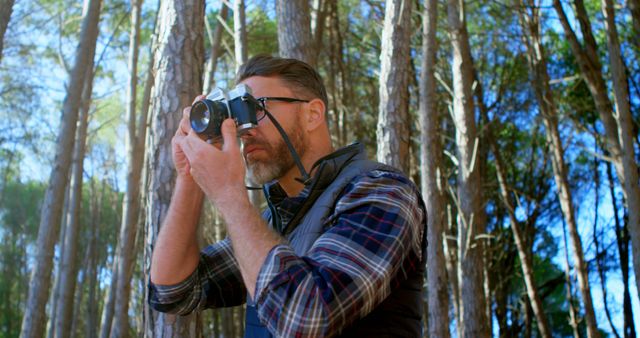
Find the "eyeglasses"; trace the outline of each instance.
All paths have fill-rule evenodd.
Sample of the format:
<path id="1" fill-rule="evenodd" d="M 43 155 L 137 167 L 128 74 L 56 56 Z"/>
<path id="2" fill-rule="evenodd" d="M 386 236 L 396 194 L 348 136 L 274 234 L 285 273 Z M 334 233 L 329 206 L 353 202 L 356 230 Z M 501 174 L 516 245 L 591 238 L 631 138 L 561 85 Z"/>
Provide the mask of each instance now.
<path id="1" fill-rule="evenodd" d="M 261 97 L 256 99 L 260 104 L 260 106 L 257 112 L 256 113 L 257 121 L 261 121 L 266 115 L 265 113 L 267 101 L 277 101 L 291 103 L 299 102 L 306 103 L 310 102 L 309 100 L 305 100 L 301 99 L 285 97 Z"/>

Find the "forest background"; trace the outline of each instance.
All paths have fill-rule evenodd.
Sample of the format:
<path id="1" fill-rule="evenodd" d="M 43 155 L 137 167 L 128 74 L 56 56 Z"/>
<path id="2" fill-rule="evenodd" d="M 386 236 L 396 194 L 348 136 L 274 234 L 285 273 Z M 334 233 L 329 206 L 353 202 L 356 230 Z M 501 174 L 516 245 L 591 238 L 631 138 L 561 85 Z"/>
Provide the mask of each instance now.
<path id="1" fill-rule="evenodd" d="M 640 98 L 640 2 L 636 0 L 517 0 L 335 1 L 327 0 L 183 1 L 57 0 L 0 0 L 0 337 L 242 336 L 244 308 L 215 309 L 185 317 L 160 314 L 149 309 L 146 300 L 150 252 L 170 198 L 174 175 L 168 146 L 183 108 L 197 95 L 214 87 L 232 88 L 236 67 L 249 56 L 262 53 L 300 58 L 316 66 L 324 77 L 330 99 L 328 112 L 334 145 L 341 146 L 360 139 L 374 158 L 404 169 L 422 189 L 429 212 L 427 277 L 424 284 L 425 336 L 506 337 L 635 337 L 639 314 L 637 274 L 640 270 L 640 188 L 638 181 Z M 202 245 L 224 238 L 225 229 L 215 210 L 208 204 L 201 218 L 200 235 Z M 265 202 L 254 195 L 256 206 Z"/>

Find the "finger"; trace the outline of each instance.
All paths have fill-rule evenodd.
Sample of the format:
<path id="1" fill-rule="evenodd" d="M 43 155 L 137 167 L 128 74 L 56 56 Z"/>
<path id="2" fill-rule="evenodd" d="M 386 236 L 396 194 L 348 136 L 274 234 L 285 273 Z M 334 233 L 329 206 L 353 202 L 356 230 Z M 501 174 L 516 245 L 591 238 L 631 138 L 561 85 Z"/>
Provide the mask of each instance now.
<path id="1" fill-rule="evenodd" d="M 196 97 L 192 103 L 192 105 L 196 102 L 202 100 L 206 98 L 206 96 L 202 94 L 201 94 L 197 96 Z"/>
<path id="2" fill-rule="evenodd" d="M 238 149 L 237 135 L 237 131 L 236 126 L 234 120 L 229 118 L 224 121 L 221 128 L 221 132 L 224 140 L 222 151 L 228 151 L 232 149 Z"/>
<path id="3" fill-rule="evenodd" d="M 197 148 L 197 144 L 195 144 L 193 139 L 189 136 L 194 133 L 190 130 L 189 134 L 184 137 L 180 140 L 180 145 L 182 149 L 183 152 L 187 158 L 190 163 L 195 156 L 196 156 Z M 196 136 L 195 139 L 199 141 L 199 140 Z"/>

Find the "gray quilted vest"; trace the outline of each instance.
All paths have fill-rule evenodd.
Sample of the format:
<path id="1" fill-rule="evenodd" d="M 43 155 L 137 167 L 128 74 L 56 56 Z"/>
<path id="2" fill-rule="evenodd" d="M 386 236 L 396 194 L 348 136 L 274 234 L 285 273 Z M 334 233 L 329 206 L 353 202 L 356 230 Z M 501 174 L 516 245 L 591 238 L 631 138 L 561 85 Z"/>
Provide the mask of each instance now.
<path id="1" fill-rule="evenodd" d="M 344 189 L 355 177 L 374 170 L 379 170 L 399 173 L 397 169 L 380 163 L 368 160 L 361 144 L 355 143 L 316 161 L 316 172 L 311 183 L 308 197 L 289 223 L 285 225 L 278 224 L 277 214 L 270 204 L 263 214 L 263 218 L 268 221 L 273 228 L 280 229 L 297 255 L 304 256 L 325 230 L 325 221 L 332 214 L 336 204 Z M 421 324 L 422 314 L 422 290 L 426 250 L 426 216 L 424 220 L 423 253 L 422 262 L 418 269 L 399 282 L 399 287 L 393 289 L 390 295 L 368 315 L 356 321 L 342 331 L 339 337 L 420 337 L 422 328 Z M 260 323 L 255 307 L 249 301 L 247 304 L 245 337 L 273 337 L 266 327 Z M 426 210 L 419 197 L 421 207 L 425 216 Z"/>

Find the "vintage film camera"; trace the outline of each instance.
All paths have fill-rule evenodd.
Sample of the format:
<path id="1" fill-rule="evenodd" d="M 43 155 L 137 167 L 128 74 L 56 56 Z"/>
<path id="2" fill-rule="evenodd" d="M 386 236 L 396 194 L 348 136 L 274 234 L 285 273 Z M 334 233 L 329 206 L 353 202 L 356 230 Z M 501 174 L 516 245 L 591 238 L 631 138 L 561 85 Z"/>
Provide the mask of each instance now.
<path id="1" fill-rule="evenodd" d="M 257 126 L 257 120 L 256 113 L 259 108 L 258 103 L 255 98 L 251 95 L 251 90 L 246 84 L 239 84 L 227 94 L 219 88 L 215 88 L 205 99 L 197 101 L 191 106 L 190 121 L 191 127 L 196 133 L 207 136 L 210 139 L 217 141 L 221 138 L 221 126 L 223 121 L 227 118 L 234 118 L 239 135 Z"/>

